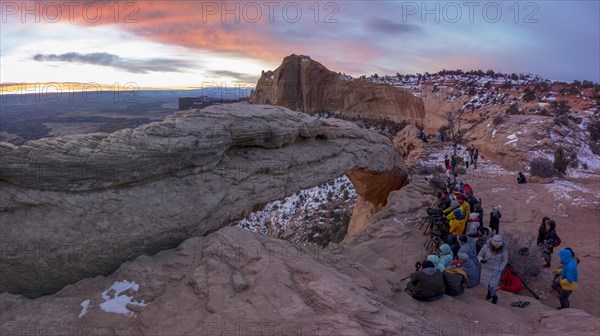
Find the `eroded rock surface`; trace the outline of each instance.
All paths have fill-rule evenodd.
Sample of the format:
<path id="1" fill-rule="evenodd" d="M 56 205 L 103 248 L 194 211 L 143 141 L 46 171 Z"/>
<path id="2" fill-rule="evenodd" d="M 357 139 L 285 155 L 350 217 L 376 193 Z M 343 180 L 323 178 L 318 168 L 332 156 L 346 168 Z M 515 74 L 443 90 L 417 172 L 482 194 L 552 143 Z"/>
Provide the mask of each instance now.
<path id="1" fill-rule="evenodd" d="M 385 137 L 359 128 L 352 123 L 334 119 L 321 120 L 280 107 L 233 104 L 174 114 L 163 121 L 109 134 L 104 133 L 43 139 L 17 147 L 3 143 L 0 150 L 2 165 L 0 220 L 2 250 L 0 291 L 35 296 L 54 292 L 68 284 L 84 278 L 112 272 L 125 261 L 144 254 L 152 254 L 176 246 L 188 237 L 205 235 L 228 224 L 267 202 L 285 197 L 352 171 L 358 176 L 355 181 L 372 178 L 395 181 L 398 188 L 407 183 L 406 169 L 397 151 Z M 384 205 L 391 188 L 362 188 L 367 199 Z"/>

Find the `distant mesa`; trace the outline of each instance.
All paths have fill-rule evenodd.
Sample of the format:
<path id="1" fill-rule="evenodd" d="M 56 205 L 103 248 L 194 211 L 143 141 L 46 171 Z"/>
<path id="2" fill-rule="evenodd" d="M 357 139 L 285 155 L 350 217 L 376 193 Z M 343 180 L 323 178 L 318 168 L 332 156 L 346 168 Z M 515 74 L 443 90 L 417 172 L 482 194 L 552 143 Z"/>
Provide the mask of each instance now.
<path id="1" fill-rule="evenodd" d="M 179 111 L 194 109 L 202 109 L 214 105 L 218 105 L 230 103 L 234 103 L 243 101 L 248 99 L 226 99 L 214 98 L 203 96 L 199 97 L 188 97 L 178 98 L 178 107 Z"/>
<path id="2" fill-rule="evenodd" d="M 387 84 L 375 83 L 364 80 L 349 80 L 341 74 L 329 70 L 320 63 L 307 56 L 293 54 L 284 58 L 283 62 L 276 70 L 263 72 L 257 83 L 256 89 L 251 96 L 250 101 L 256 104 L 268 104 L 286 107 L 290 109 L 310 114 L 322 112 L 330 112 L 341 118 L 352 119 L 388 120 L 393 122 L 419 125 L 423 124 L 425 117 L 424 103 L 421 99 L 404 90 Z"/>

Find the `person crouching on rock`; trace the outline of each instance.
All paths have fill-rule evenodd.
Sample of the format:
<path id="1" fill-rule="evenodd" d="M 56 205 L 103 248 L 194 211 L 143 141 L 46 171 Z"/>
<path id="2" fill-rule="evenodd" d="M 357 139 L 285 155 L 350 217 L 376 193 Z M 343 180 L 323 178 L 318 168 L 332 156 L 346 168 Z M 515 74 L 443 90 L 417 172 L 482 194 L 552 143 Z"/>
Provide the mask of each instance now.
<path id="1" fill-rule="evenodd" d="M 492 299 L 492 303 L 496 304 L 498 300 L 495 290 L 500 280 L 502 272 L 504 269 L 508 261 L 508 249 L 501 235 L 494 235 L 492 239 L 488 240 L 481 250 L 478 255 L 478 260 L 481 265 L 480 283 L 487 287 L 487 291 L 486 300 Z"/>
<path id="2" fill-rule="evenodd" d="M 518 184 L 523 184 L 527 183 L 526 177 L 525 176 L 522 172 L 518 172 L 517 180 Z"/>
<path id="3" fill-rule="evenodd" d="M 449 220 L 450 230 L 449 228 L 449 233 L 459 237 L 464 232 L 467 219 L 466 219 L 465 215 L 460 207 L 458 207 L 445 218 Z"/>
<path id="4" fill-rule="evenodd" d="M 467 288 L 471 288 L 475 286 L 480 283 L 480 270 L 472 259 L 465 253 L 459 252 L 458 257 L 460 262 L 460 266 L 462 270 L 466 273 L 467 277 Z"/>
<path id="5" fill-rule="evenodd" d="M 440 251 L 440 257 L 439 255 L 440 263 L 443 268 L 442 270 L 450 266 L 450 264 L 454 258 L 454 255 L 449 245 L 447 244 L 442 244 L 439 249 Z"/>
<path id="6" fill-rule="evenodd" d="M 557 253 L 561 260 L 562 267 L 556 270 L 556 276 L 552 284 L 552 288 L 559 293 L 560 306 L 556 309 L 562 309 L 569 308 L 569 301 L 568 299 L 573 290 L 577 288 L 578 276 L 577 264 L 573 257 L 575 257 L 571 249 L 566 248 Z"/>
<path id="7" fill-rule="evenodd" d="M 452 296 L 457 296 L 463 293 L 464 289 L 467 285 L 468 277 L 464 270 L 460 268 L 460 261 L 454 260 L 448 268 L 446 268 L 442 274 L 443 276 L 445 287 L 445 294 Z"/>
<path id="8" fill-rule="evenodd" d="M 422 263 L 422 270 L 411 274 L 411 280 L 407 285 L 406 291 L 414 298 L 417 300 L 426 301 L 433 301 L 439 299 L 444 296 L 445 288 L 442 272 L 439 269 L 435 268 L 432 262 L 427 260 Z"/>

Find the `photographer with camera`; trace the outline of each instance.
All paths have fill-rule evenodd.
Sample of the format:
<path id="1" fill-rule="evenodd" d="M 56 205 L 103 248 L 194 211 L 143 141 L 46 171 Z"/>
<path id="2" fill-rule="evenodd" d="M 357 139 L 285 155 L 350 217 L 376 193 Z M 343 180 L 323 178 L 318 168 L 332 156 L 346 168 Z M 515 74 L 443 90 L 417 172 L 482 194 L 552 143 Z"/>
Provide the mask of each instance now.
<path id="1" fill-rule="evenodd" d="M 441 271 L 435 267 L 431 261 L 424 261 L 424 262 L 416 264 L 416 271 L 410 275 L 410 281 L 407 285 L 406 291 L 416 300 L 425 301 L 433 301 L 439 299 L 444 296 L 445 288 L 443 276 Z M 418 266 L 423 266 L 420 271 Z"/>

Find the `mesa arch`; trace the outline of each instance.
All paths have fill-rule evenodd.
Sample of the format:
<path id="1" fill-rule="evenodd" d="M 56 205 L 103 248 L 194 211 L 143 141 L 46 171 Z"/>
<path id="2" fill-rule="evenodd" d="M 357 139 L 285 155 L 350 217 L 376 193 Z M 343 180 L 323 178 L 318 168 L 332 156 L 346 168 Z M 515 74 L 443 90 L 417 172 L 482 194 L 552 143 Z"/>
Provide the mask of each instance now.
<path id="1" fill-rule="evenodd" d="M 109 274 L 125 261 L 173 247 L 189 237 L 204 235 L 225 226 L 263 204 L 320 184 L 347 173 L 362 198 L 378 206 L 385 205 L 389 192 L 408 184 L 408 174 L 400 155 L 387 138 L 338 119 L 318 119 L 281 107 L 241 104 L 229 104 L 176 113 L 162 121 L 109 134 L 101 133 L 48 138 L 29 142 L 19 147 L 0 142 L 1 173 L 0 178 L 0 243 L 2 247 L 0 291 L 35 297 L 51 293 L 83 278 Z"/>

